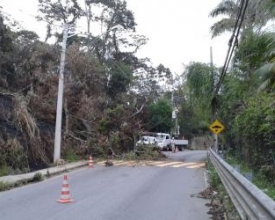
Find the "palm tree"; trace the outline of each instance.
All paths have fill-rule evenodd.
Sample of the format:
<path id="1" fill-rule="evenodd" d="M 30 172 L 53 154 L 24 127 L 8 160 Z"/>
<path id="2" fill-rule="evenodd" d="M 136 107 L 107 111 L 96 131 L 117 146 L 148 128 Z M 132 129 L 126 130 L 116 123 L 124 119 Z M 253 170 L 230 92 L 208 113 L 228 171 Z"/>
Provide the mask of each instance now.
<path id="1" fill-rule="evenodd" d="M 233 63 L 234 61 L 234 67 L 236 67 L 245 74 L 246 80 L 251 80 L 251 78 L 254 74 L 256 70 L 260 68 L 264 65 L 271 61 L 274 56 L 275 42 L 275 33 L 271 32 L 256 32 L 251 29 L 243 31 L 242 39 L 238 46 L 238 48 L 235 53 Z M 259 77 L 262 78 L 261 76 L 256 74 L 256 80 L 259 81 Z"/>
<path id="2" fill-rule="evenodd" d="M 243 25 L 243 29 L 250 29 L 250 28 L 259 30 L 266 25 L 267 22 L 275 17 L 275 8 L 271 7 L 273 3 L 269 0 L 250 0 L 248 3 L 244 20 Z M 240 7 L 240 0 L 222 0 L 210 13 L 210 17 L 216 17 L 220 15 L 225 15 L 226 17 L 221 19 L 221 20 L 212 25 L 211 29 L 212 37 L 213 38 L 227 31 L 233 31 Z"/>
<path id="3" fill-rule="evenodd" d="M 266 64 L 257 70 L 255 73 L 260 79 L 260 84 L 258 88 L 259 93 L 260 92 L 263 91 L 275 93 L 275 62 L 274 57 L 270 62 Z"/>
<path id="4" fill-rule="evenodd" d="M 244 75 L 246 81 L 252 83 L 254 82 L 254 85 L 258 87 L 258 91 L 275 92 L 275 32 L 264 32 L 258 33 L 251 30 L 245 30 L 243 38 L 239 45 L 238 49 L 235 54 L 234 59 L 234 66 L 238 68 Z M 252 85 L 250 83 L 250 88 Z"/>

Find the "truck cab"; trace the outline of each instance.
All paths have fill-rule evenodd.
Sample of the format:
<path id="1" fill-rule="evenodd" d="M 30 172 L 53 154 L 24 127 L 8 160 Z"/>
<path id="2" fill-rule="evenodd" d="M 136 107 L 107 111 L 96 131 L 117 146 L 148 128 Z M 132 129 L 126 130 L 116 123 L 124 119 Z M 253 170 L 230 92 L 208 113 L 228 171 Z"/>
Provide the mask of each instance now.
<path id="1" fill-rule="evenodd" d="M 163 150 L 170 150 L 171 148 L 171 138 L 170 134 L 164 133 L 157 133 L 156 136 L 156 142 L 157 146 Z"/>

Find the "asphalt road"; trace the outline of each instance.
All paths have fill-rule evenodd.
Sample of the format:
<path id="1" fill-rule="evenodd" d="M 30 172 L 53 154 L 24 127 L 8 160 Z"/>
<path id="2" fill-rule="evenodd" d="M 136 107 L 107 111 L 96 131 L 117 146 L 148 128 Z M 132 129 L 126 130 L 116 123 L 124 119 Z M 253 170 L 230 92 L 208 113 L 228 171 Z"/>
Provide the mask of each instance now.
<path id="1" fill-rule="evenodd" d="M 186 151 L 176 153 L 168 152 L 167 155 L 172 160 L 163 162 L 140 163 L 139 165 L 134 165 L 132 163 L 118 162 L 112 167 L 105 167 L 100 164 L 95 165 L 94 168 L 84 168 L 68 173 L 68 179 L 70 194 L 74 200 L 72 203 L 62 204 L 55 201 L 61 197 L 61 188 L 63 181 L 63 175 L 57 176 L 38 183 L 33 184 L 0 193 L 0 219 L 3 220 L 68 220 L 178 220 L 203 220 L 210 219 L 208 213 L 208 208 L 204 205 L 209 201 L 198 198 L 193 195 L 203 191 L 206 187 L 203 164 L 206 155 L 206 151 Z"/>

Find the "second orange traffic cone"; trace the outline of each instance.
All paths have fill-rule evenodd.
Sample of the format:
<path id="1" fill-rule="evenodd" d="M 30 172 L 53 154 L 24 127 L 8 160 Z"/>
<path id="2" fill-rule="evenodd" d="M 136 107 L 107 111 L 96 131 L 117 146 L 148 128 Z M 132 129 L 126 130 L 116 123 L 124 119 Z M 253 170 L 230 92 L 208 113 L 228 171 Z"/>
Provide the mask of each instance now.
<path id="1" fill-rule="evenodd" d="M 61 194 L 61 198 L 57 200 L 57 202 L 64 203 L 69 203 L 73 201 L 73 200 L 70 195 L 69 185 L 68 183 L 68 179 L 67 175 L 64 175 L 63 181 Z"/>
<path id="2" fill-rule="evenodd" d="M 90 155 L 88 163 L 89 168 L 93 168 L 93 159 L 91 155 Z"/>

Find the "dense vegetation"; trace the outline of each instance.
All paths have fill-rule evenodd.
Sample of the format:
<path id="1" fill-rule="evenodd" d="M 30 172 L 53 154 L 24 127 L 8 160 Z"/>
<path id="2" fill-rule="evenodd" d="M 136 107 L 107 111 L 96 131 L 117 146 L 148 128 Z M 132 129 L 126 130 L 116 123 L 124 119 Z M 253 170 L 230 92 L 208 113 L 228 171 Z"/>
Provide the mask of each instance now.
<path id="1" fill-rule="evenodd" d="M 223 80 L 217 98 L 213 99 L 214 90 L 220 77 L 221 70 L 207 64 L 197 63 L 192 63 L 186 68 L 185 73 L 187 81 L 186 85 L 187 89 L 187 102 L 182 105 L 180 117 L 188 124 L 183 132 L 191 132 L 192 130 L 199 134 L 205 134 L 207 128 L 214 118 L 218 118 L 226 128 L 224 132 L 219 136 L 220 142 L 231 155 L 235 156 L 237 160 L 257 174 L 262 175 L 268 179 L 270 184 L 274 184 L 275 168 L 275 138 L 274 134 L 275 110 L 274 94 L 275 90 L 275 71 L 274 55 L 275 43 L 275 32 L 269 27 L 273 24 L 273 20 L 275 16 L 274 10 L 275 2 L 268 0 L 251 0 L 248 4 L 244 20 L 238 40 L 238 44 L 227 72 Z M 232 32 L 240 6 L 240 1 L 226 0 L 220 3 L 209 15 L 215 17 L 223 14 L 222 19 L 212 26 L 211 31 L 214 38 L 227 31 Z M 216 116 L 213 111 L 216 107 Z M 191 116 L 187 117 L 186 113 Z"/>
<path id="2" fill-rule="evenodd" d="M 72 37 L 68 38 L 66 56 L 62 125 L 62 142 L 61 157 L 69 160 L 85 158 L 91 153 L 95 156 L 105 155 L 108 146 L 112 146 L 117 154 L 132 150 L 137 136 L 144 130 L 156 126 L 148 121 L 147 111 L 151 112 L 152 104 L 165 92 L 157 82 L 162 81 L 169 85 L 171 74 L 169 69 L 161 65 L 155 68 L 151 66 L 148 58 L 139 59 L 135 55 L 136 51 L 146 42 L 147 38 L 135 32 L 136 23 L 132 12 L 128 10 L 126 2 L 121 0 L 108 0 L 86 1 L 86 6 L 79 5 L 79 1 L 71 0 L 67 6 L 58 1 L 39 0 L 39 19 L 46 21 L 48 25 L 46 40 L 41 41 L 36 33 L 25 30 L 18 30 L 19 26 L 11 22 L 11 18 L 6 16 L 5 12 L 1 10 L 0 23 L 0 119 L 1 123 L 0 130 L 0 165 L 2 175 L 17 172 L 48 166 L 53 160 L 56 109 L 60 59 L 62 40 L 63 23 L 70 25 L 69 33 Z M 85 18 L 87 22 L 87 28 L 85 37 L 74 30 L 79 20 Z M 101 26 L 102 36 L 91 33 L 90 28 L 92 24 Z M 145 120 L 148 125 L 144 126 Z M 151 107 L 147 110 L 149 103 Z"/>
<path id="3" fill-rule="evenodd" d="M 126 0 L 85 0 L 86 5 L 82 5 L 76 0 L 70 0 L 68 6 L 62 5 L 60 1 L 40 0 L 38 19 L 45 20 L 48 24 L 46 40 L 42 41 L 36 33 L 25 30 L 18 30 L 2 10 L 0 18 L 0 115 L 0 168 L 2 175 L 18 170 L 22 171 L 49 165 L 53 159 L 54 136 L 60 57 L 62 41 L 62 23 L 70 24 L 69 36 L 67 43 L 62 124 L 62 157 L 69 159 L 87 158 L 88 154 L 92 153 L 96 156 L 105 154 L 108 147 L 112 146 L 117 154 L 133 150 L 136 139 L 142 131 L 155 131 L 170 132 L 176 123 L 171 117 L 173 109 L 177 114 L 180 131 L 187 139 L 197 136 L 210 134 L 208 127 L 215 117 L 223 123 L 226 129 L 219 137 L 224 146 L 255 171 L 260 171 L 273 182 L 275 172 L 275 155 L 274 142 L 275 104 L 274 100 L 275 78 L 274 50 L 275 46 L 275 32 L 269 28 L 275 15 L 275 3 L 270 0 L 250 0 L 233 59 L 223 80 L 217 97 L 213 103 L 213 94 L 220 76 L 220 68 L 205 63 L 193 62 L 188 65 L 179 79 L 174 79 L 169 69 L 161 64 L 157 67 L 152 67 L 148 58 L 137 58 L 136 53 L 147 41 L 146 37 L 135 32 L 136 23 L 133 14 L 127 7 Z M 222 19 L 213 25 L 210 31 L 214 38 L 225 32 L 233 30 L 239 7 L 239 0 L 223 0 L 209 15 L 215 17 L 223 14 Z M 78 34 L 76 26 L 81 19 L 86 19 L 87 26 L 85 35 Z M 96 34 L 90 27 L 101 27 L 102 34 Z M 164 89 L 163 85 L 174 87 L 173 91 Z M 213 116 L 213 104 L 217 109 L 217 114 Z M 171 96 L 174 100 L 171 106 Z"/>

